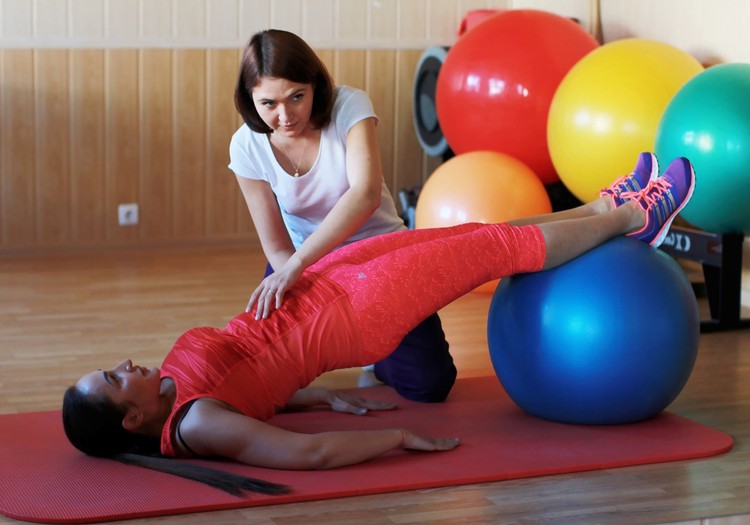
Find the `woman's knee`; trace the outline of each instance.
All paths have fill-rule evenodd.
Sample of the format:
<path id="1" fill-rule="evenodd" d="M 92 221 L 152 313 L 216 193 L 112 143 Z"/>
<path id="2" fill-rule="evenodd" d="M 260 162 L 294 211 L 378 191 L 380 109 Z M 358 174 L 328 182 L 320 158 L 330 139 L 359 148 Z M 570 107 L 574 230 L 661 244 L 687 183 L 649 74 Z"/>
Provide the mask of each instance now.
<path id="1" fill-rule="evenodd" d="M 413 401 L 424 402 L 440 402 L 445 400 L 454 384 L 457 374 L 442 327 L 439 317 L 434 314 L 421 323 L 404 338 L 399 346 L 389 357 L 375 365 L 375 374 L 378 379 L 391 386 L 403 397 Z"/>

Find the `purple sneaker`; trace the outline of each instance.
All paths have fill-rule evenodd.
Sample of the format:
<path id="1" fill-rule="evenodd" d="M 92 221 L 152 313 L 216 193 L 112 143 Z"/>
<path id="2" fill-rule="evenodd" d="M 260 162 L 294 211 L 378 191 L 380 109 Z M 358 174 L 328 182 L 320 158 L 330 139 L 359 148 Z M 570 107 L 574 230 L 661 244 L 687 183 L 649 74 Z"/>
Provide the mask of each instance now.
<path id="1" fill-rule="evenodd" d="M 695 172 L 689 160 L 682 156 L 673 160 L 669 165 L 662 176 L 651 182 L 644 191 L 634 198 L 646 213 L 646 225 L 640 230 L 627 235 L 649 244 L 654 247 L 658 247 L 664 240 L 674 219 L 690 200 L 695 189 Z"/>
<path id="2" fill-rule="evenodd" d="M 645 152 L 639 155 L 635 168 L 631 174 L 622 176 L 617 179 L 608 187 L 600 191 L 600 196 L 611 196 L 616 207 L 620 206 L 633 195 L 621 195 L 625 194 L 639 193 L 648 186 L 649 183 L 656 179 L 659 175 L 659 167 L 657 158 L 653 153 Z"/>

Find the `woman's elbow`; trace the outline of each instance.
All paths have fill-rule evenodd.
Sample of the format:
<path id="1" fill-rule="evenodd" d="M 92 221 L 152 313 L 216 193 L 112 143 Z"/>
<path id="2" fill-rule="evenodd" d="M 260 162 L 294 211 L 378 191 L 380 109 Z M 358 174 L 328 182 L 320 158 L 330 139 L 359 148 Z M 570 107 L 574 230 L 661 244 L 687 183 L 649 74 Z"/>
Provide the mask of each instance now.
<path id="1" fill-rule="evenodd" d="M 339 466 L 338 461 L 338 454 L 333 448 L 325 443 L 319 443 L 307 447 L 303 455 L 302 461 L 306 470 L 323 470 Z"/>
<path id="2" fill-rule="evenodd" d="M 379 186 L 376 188 L 372 187 L 368 188 L 363 192 L 361 197 L 363 205 L 371 215 L 380 207 L 382 198 L 381 189 Z"/>

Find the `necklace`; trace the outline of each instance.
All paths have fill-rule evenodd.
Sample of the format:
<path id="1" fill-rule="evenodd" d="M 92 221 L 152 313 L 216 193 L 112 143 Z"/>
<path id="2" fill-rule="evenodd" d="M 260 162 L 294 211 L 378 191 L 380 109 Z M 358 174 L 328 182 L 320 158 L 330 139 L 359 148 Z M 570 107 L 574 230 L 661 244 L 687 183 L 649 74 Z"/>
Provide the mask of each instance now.
<path id="1" fill-rule="evenodd" d="M 284 144 L 280 141 L 279 143 L 284 153 L 288 160 L 292 165 L 294 172 L 293 176 L 296 178 L 300 177 L 299 169 L 304 158 L 308 145 L 308 141 L 305 141 L 305 145 L 303 149 L 302 154 L 296 166 L 294 164 Z"/>

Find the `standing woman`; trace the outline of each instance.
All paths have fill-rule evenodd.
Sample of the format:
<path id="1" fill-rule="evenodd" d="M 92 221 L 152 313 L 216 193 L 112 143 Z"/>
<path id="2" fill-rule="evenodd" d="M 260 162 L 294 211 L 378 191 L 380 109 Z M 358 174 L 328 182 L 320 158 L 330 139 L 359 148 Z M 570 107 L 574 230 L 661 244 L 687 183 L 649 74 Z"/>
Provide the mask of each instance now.
<path id="1" fill-rule="evenodd" d="M 310 47 L 295 34 L 278 30 L 267 30 L 254 34 L 244 52 L 235 93 L 236 106 L 245 123 L 233 136 L 230 146 L 230 168 L 236 176 L 269 263 L 266 276 L 250 297 L 247 312 L 257 303 L 258 317 L 267 317 L 271 311 L 280 307 L 285 294 L 307 268 L 335 249 L 357 240 L 405 229 L 383 177 L 379 149 L 375 130 L 378 120 L 368 96 L 360 90 L 345 86 L 335 86 L 325 66 Z M 456 371 L 439 318 L 435 313 L 409 333 L 391 356 L 374 365 L 376 378 L 394 387 L 403 397 L 416 401 L 435 402 L 446 398 L 455 380 Z"/>

